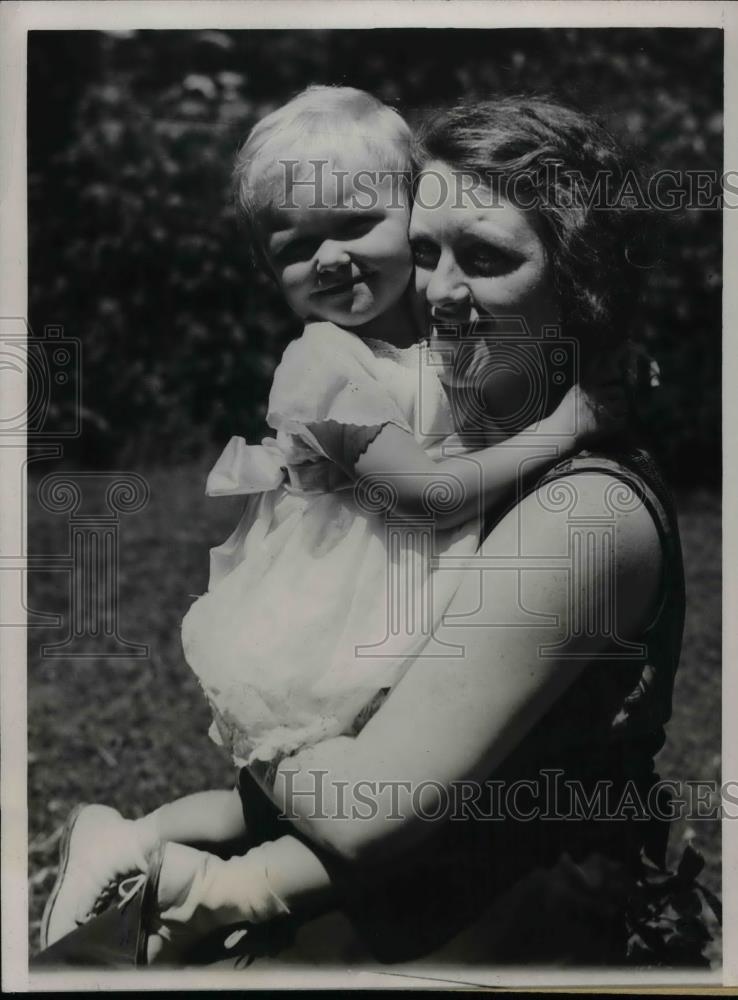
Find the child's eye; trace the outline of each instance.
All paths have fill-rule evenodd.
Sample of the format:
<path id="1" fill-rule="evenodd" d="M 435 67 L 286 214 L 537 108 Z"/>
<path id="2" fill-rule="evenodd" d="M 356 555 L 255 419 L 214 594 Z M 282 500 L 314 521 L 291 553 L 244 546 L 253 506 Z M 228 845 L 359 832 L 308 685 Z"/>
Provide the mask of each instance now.
<path id="1" fill-rule="evenodd" d="M 377 219 L 370 217 L 358 220 L 354 220 L 342 228 L 341 233 L 341 238 L 346 241 L 360 238 L 368 233 L 374 228 L 377 223 Z"/>
<path id="2" fill-rule="evenodd" d="M 276 253 L 275 258 L 277 262 L 284 266 L 290 264 L 310 260 L 318 249 L 319 243 L 315 240 L 302 239 L 293 241 L 285 245 Z"/>
<path id="3" fill-rule="evenodd" d="M 411 241 L 411 248 L 415 266 L 424 269 L 434 268 L 438 262 L 439 256 L 439 252 L 438 248 L 432 241 L 425 239 L 416 239 Z"/>

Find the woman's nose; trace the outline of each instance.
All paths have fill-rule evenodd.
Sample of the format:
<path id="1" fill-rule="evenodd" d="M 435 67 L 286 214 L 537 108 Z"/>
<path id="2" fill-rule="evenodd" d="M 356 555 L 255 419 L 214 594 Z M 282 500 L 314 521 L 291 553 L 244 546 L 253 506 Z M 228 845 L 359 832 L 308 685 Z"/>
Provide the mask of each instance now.
<path id="1" fill-rule="evenodd" d="M 318 274 L 331 271 L 350 264 L 351 258 L 343 246 L 339 243 L 332 241 L 325 241 L 320 247 L 316 255 L 316 267 Z"/>
<path id="2" fill-rule="evenodd" d="M 452 318 L 459 318 L 470 309 L 471 294 L 468 286 L 465 282 L 461 273 L 454 263 L 445 263 L 441 259 L 433 272 L 426 288 L 427 303 L 431 306 L 434 316 Z"/>

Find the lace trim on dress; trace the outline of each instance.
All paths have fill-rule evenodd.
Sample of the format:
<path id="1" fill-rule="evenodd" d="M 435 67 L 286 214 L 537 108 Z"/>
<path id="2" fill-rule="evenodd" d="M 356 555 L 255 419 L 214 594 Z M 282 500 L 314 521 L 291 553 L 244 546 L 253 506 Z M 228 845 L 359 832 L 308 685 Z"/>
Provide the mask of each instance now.
<path id="1" fill-rule="evenodd" d="M 326 456 L 346 473 L 351 475 L 357 462 L 387 424 L 393 423 L 397 426 L 402 426 L 391 419 L 374 425 L 356 425 L 329 419 L 306 425 L 307 430 L 313 435 Z"/>

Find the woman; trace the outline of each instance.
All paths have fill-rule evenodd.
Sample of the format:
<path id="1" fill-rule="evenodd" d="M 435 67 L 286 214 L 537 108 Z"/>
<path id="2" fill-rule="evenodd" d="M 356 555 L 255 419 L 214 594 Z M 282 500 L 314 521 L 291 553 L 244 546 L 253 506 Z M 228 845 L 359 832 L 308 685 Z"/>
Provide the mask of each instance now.
<path id="1" fill-rule="evenodd" d="M 683 574 L 676 521 L 666 489 L 647 455 L 629 433 L 596 454 L 583 453 L 523 487 L 510 510 L 489 520 L 478 571 L 467 572 L 438 639 L 464 651 L 461 657 L 419 658 L 388 698 L 378 698 L 353 735 L 333 739 L 289 757 L 257 783 L 242 771 L 243 800 L 249 834 L 277 853 L 282 837 L 296 838 L 304 846 L 305 868 L 281 880 L 280 897 L 292 914 L 244 937 L 246 951 L 282 942 L 281 932 L 297 934 L 275 961 L 484 963 L 558 960 L 615 963 L 641 948 L 655 961 L 668 961 L 667 941 L 646 933 L 651 903 L 638 888 L 643 850 L 658 866 L 664 863 L 667 823 L 638 814 L 642 802 L 663 811 L 652 760 L 663 743 L 685 614 Z M 633 213 L 623 204 L 593 204 L 590 187 L 605 175 L 615 193 L 627 170 L 615 143 L 589 119 L 549 101 L 509 99 L 463 107 L 438 116 L 421 135 L 415 205 L 410 228 L 418 296 L 444 355 L 449 396 L 473 433 L 502 439 L 530 423 L 531 393 L 544 391 L 548 411 L 583 370 L 620 350 L 631 329 L 636 270 L 631 263 L 635 236 Z M 166 889 L 157 897 L 164 919 L 149 926 L 164 940 L 163 955 L 184 954 L 180 931 L 188 914 L 190 938 L 209 932 L 220 947 L 223 912 L 181 907 L 183 895 Z M 402 475 L 403 432 L 388 426 L 369 447 L 387 458 L 388 480 Z M 479 429 L 473 416 L 482 410 L 495 418 Z"/>

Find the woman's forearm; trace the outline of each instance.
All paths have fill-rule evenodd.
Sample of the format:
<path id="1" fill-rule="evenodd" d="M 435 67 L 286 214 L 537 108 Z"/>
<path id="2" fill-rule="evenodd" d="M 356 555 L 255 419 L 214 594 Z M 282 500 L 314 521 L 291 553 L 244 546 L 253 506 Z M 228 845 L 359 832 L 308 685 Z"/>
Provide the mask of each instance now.
<path id="1" fill-rule="evenodd" d="M 438 805 L 443 796 L 444 779 L 437 781 L 423 765 L 401 771 L 370 743 L 368 749 L 362 741 L 351 737 L 339 736 L 305 749 L 281 762 L 272 785 L 264 787 L 283 815 L 321 851 L 352 865 L 386 864 L 394 857 L 415 847 L 431 835 L 444 820 Z"/>

